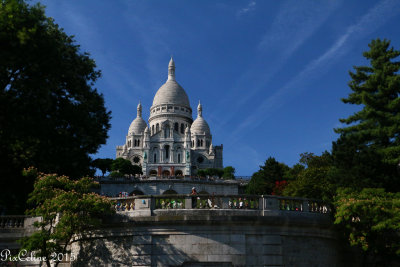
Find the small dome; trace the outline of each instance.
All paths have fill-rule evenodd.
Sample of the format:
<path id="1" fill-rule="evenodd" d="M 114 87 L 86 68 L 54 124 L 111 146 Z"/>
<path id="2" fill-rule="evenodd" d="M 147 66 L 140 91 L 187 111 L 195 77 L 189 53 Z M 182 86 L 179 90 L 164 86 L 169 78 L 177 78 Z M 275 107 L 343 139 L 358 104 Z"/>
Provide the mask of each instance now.
<path id="1" fill-rule="evenodd" d="M 167 80 L 167 82 L 160 87 L 155 96 L 153 100 L 153 106 L 164 104 L 175 104 L 190 107 L 190 104 L 189 99 L 186 93 L 182 87 L 174 80 Z"/>
<path id="2" fill-rule="evenodd" d="M 210 135 L 210 129 L 208 124 L 205 120 L 204 118 L 199 116 L 200 117 L 197 117 L 195 121 L 192 123 L 191 128 L 191 133 L 194 134 L 203 134 Z"/>
<path id="3" fill-rule="evenodd" d="M 134 119 L 131 124 L 128 131 L 128 135 L 132 135 L 135 134 L 137 135 L 143 133 L 147 126 L 146 122 L 140 117 L 138 117 Z"/>
<path id="4" fill-rule="evenodd" d="M 191 133 L 194 134 L 203 134 L 210 135 L 210 129 L 208 124 L 202 116 L 202 106 L 200 102 L 200 100 L 197 108 L 198 114 L 198 115 L 195 121 L 192 123 L 191 128 Z"/>
<path id="5" fill-rule="evenodd" d="M 130 126 L 128 131 L 128 135 L 132 135 L 135 134 L 137 135 L 143 133 L 144 131 L 147 127 L 147 123 L 143 120 L 142 115 L 142 106 L 140 102 L 139 103 L 137 107 L 137 116 L 132 122 Z"/>

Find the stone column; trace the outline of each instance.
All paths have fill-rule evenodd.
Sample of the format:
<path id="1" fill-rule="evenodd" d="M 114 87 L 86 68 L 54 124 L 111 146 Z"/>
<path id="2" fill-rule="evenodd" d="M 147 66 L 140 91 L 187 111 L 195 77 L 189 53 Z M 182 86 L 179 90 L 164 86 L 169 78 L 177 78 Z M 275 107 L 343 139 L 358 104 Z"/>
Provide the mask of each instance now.
<path id="1" fill-rule="evenodd" d="M 158 176 L 161 176 L 162 172 L 161 174 L 162 168 L 161 166 L 158 166 Z"/>
<path id="2" fill-rule="evenodd" d="M 174 151 L 173 146 L 170 146 L 170 150 L 169 161 L 170 163 L 174 163 Z"/>

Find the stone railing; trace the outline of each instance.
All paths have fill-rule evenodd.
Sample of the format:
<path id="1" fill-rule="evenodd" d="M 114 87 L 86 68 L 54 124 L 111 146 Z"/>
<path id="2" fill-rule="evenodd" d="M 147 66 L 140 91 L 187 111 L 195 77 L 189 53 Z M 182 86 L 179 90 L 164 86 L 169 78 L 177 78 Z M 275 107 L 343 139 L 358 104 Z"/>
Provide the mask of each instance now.
<path id="1" fill-rule="evenodd" d="M 0 229 L 11 228 L 11 229 L 20 228 L 24 228 L 24 223 L 26 216 L 22 215 L 10 215 L 6 216 L 0 216 Z"/>
<path id="2" fill-rule="evenodd" d="M 163 181 L 170 180 L 200 182 L 230 183 L 247 184 L 249 180 L 244 177 L 239 177 L 235 179 L 229 180 L 225 180 L 221 178 L 211 177 L 186 176 L 170 176 L 166 177 L 160 176 L 142 176 L 138 177 L 130 176 L 132 177 L 125 176 L 127 177 L 96 176 L 94 180 L 101 182 L 111 182 L 109 181 L 118 182 L 126 182 L 149 181 Z"/>
<path id="3" fill-rule="evenodd" d="M 115 202 L 115 209 L 118 213 L 133 212 L 133 216 L 146 216 L 154 215 L 154 211 L 161 210 L 186 210 L 190 209 L 195 210 L 215 209 L 236 210 L 256 210 L 266 212 L 271 211 L 321 213 L 326 214 L 331 212 L 330 207 L 320 201 L 311 199 L 287 197 L 275 196 L 243 195 L 152 195 L 150 196 L 140 196 L 120 198 L 112 198 Z"/>

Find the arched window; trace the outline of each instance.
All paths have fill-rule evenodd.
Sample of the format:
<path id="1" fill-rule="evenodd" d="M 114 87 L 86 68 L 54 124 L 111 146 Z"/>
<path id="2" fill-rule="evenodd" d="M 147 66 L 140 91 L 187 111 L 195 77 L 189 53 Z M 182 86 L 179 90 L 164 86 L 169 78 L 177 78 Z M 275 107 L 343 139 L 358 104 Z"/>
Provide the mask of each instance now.
<path id="1" fill-rule="evenodd" d="M 170 171 L 166 170 L 165 169 L 162 173 L 163 178 L 164 177 L 166 177 L 170 176 Z"/>
<path id="2" fill-rule="evenodd" d="M 144 195 L 144 193 L 140 190 L 137 189 L 133 191 L 129 194 L 129 196 L 140 195 Z"/>
<path id="3" fill-rule="evenodd" d="M 179 132 L 179 124 L 176 122 L 174 125 L 174 130 L 177 132 Z"/>
<path id="4" fill-rule="evenodd" d="M 200 147 L 200 140 L 198 138 L 197 142 L 197 146 Z"/>
<path id="5" fill-rule="evenodd" d="M 154 163 L 157 163 L 157 153 L 154 153 L 153 160 Z"/>
<path id="6" fill-rule="evenodd" d="M 200 146 L 203 147 L 203 140 L 201 138 L 200 142 Z"/>
<path id="7" fill-rule="evenodd" d="M 178 163 L 181 163 L 181 155 L 179 153 L 177 156 Z"/>
<path id="8" fill-rule="evenodd" d="M 140 140 L 138 138 L 137 142 L 137 146 L 140 146 Z"/>
<path id="9" fill-rule="evenodd" d="M 198 164 L 199 163 L 203 163 L 204 162 L 204 158 L 200 155 L 197 159 Z"/>
<path id="10" fill-rule="evenodd" d="M 154 135 L 154 125 L 152 125 L 152 133 L 150 134 Z"/>
<path id="11" fill-rule="evenodd" d="M 135 148 L 137 145 L 137 140 L 135 138 L 134 143 Z"/>
<path id="12" fill-rule="evenodd" d="M 170 195 L 177 194 L 177 192 L 175 190 L 169 189 L 165 191 L 164 190 L 163 195 Z M 163 176 L 169 176 L 169 173 L 170 172 L 166 171 L 165 174 L 163 171 Z M 166 173 L 167 172 L 168 172 L 168 174 Z"/>
<path id="13" fill-rule="evenodd" d="M 168 161 L 169 157 L 169 145 L 167 145 L 163 148 L 165 148 L 165 159 L 167 159 Z"/>
<path id="14" fill-rule="evenodd" d="M 159 132 L 159 124 L 157 122 L 156 127 L 156 132 Z"/>
<path id="15" fill-rule="evenodd" d="M 192 140 L 192 147 L 194 147 L 194 140 Z"/>
<path id="16" fill-rule="evenodd" d="M 166 126 L 164 132 L 164 137 L 167 138 L 170 136 L 170 130 L 169 126 Z"/>
<path id="17" fill-rule="evenodd" d="M 182 134 L 184 133 L 185 129 L 184 130 L 184 125 L 182 122 L 181 127 L 180 129 L 182 130 L 180 130 Z"/>

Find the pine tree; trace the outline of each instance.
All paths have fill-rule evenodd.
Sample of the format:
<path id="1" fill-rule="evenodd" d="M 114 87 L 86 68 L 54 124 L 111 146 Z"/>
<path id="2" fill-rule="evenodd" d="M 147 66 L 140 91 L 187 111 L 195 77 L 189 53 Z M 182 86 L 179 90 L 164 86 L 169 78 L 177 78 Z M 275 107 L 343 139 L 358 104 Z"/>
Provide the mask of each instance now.
<path id="1" fill-rule="evenodd" d="M 348 85 L 352 91 L 347 98 L 341 100 L 347 104 L 358 105 L 362 107 L 360 111 L 356 112 L 347 118 L 339 120 L 349 126 L 334 130 L 341 135 L 337 142 L 334 143 L 332 152 L 335 159 L 336 165 L 342 168 L 353 167 L 348 165 L 349 160 L 358 157 L 358 154 L 363 154 L 363 160 L 366 165 L 372 164 L 378 168 L 377 172 L 382 174 L 385 179 L 393 180 L 394 176 L 398 177 L 396 167 L 400 161 L 400 77 L 399 73 L 400 67 L 400 61 L 393 61 L 400 55 L 400 51 L 394 50 L 390 45 L 390 41 L 377 39 L 372 41 L 369 45 L 370 50 L 362 54 L 370 61 L 370 66 L 354 66 L 355 72 L 350 72 L 351 80 Z M 370 160 L 364 155 L 375 154 Z M 387 182 L 383 182 L 383 186 L 388 186 Z M 380 182 L 369 185 L 374 186 Z M 348 147 L 355 148 L 349 150 Z"/>
<path id="2" fill-rule="evenodd" d="M 389 49 L 390 41 L 377 39 L 372 41 L 369 45 L 370 51 L 364 52 L 363 56 L 370 60 L 372 66 L 366 66 L 354 67 L 355 72 L 349 72 L 352 80 L 349 84 L 352 91 L 348 98 L 341 100 L 345 103 L 363 105 L 362 109 L 349 117 L 340 121 L 349 125 L 348 127 L 336 129 L 336 132 L 352 138 L 356 138 L 360 142 L 375 148 L 381 153 L 387 162 L 396 164 L 400 162 L 400 76 L 398 72 L 400 69 L 400 61 L 391 61 L 399 56 L 400 52 L 393 49 L 393 47 Z"/>

